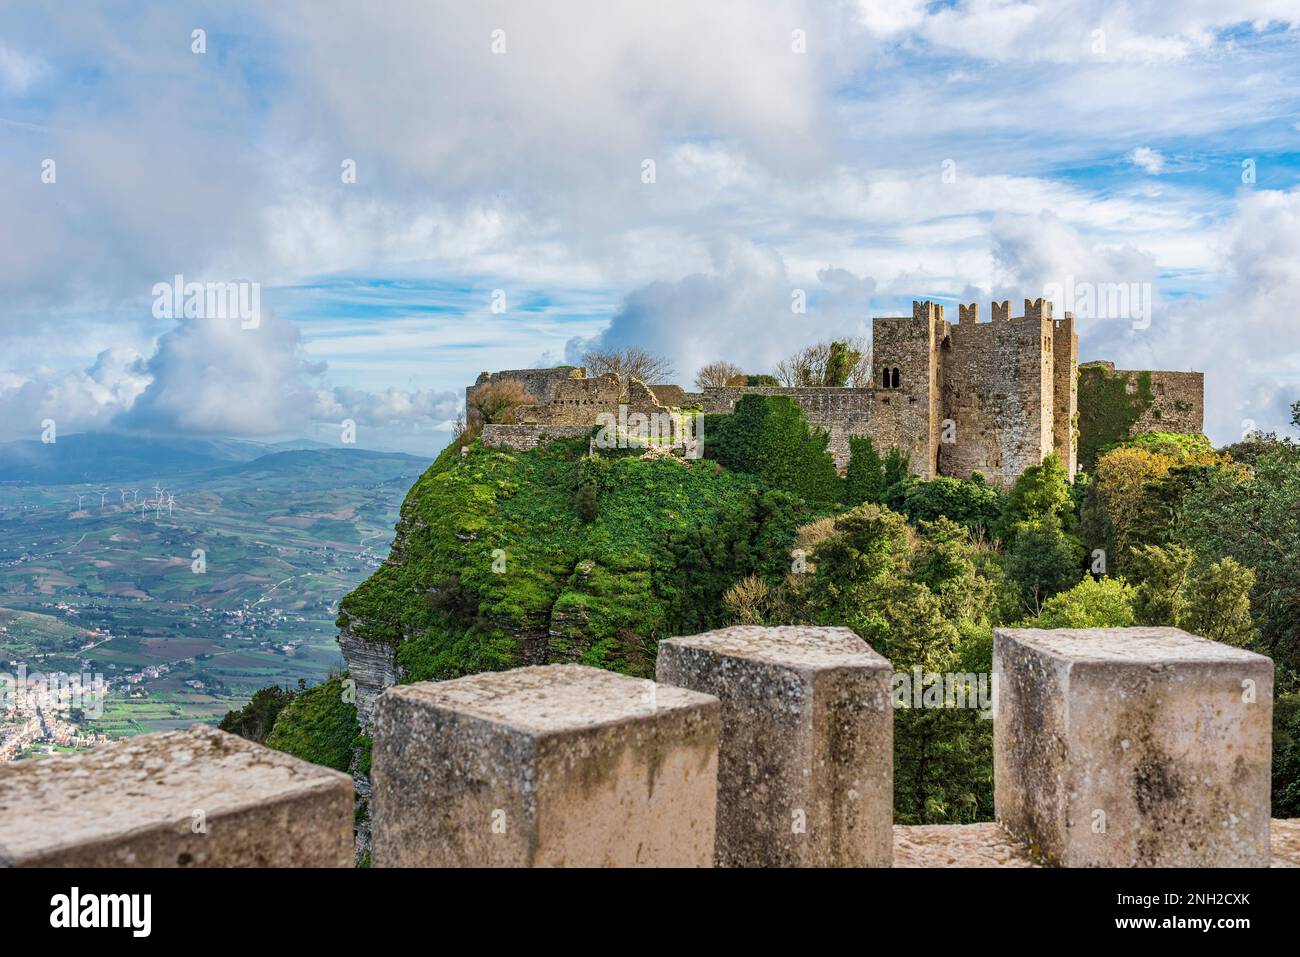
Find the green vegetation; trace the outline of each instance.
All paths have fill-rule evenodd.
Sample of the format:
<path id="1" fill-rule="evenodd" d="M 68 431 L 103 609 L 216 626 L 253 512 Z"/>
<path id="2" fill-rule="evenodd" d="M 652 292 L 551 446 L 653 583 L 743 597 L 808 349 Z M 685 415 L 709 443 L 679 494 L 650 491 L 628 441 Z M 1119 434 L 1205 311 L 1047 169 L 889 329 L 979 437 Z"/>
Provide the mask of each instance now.
<path id="1" fill-rule="evenodd" d="M 1127 440 L 1131 430 L 1154 400 L 1150 374 L 1146 372 L 1138 373 L 1136 393 L 1128 393 L 1128 377 L 1110 372 L 1101 365 L 1085 365 L 1078 369 L 1078 408 L 1080 432 L 1078 455 L 1080 468 L 1088 470 L 1102 453 Z"/>
<path id="2" fill-rule="evenodd" d="M 709 432 L 706 422 L 707 453 L 731 470 L 751 473 L 769 487 L 788 491 L 811 500 L 834 502 L 839 499 L 841 482 L 827 447 L 828 433 L 808 428 L 806 416 L 794 397 L 781 395 L 745 395 L 736 402 L 733 416 L 715 419 L 714 431 Z"/>
<path id="3" fill-rule="evenodd" d="M 823 433 L 810 429 L 796 402 L 786 396 L 746 396 L 731 417 L 707 417 L 708 459 L 690 462 L 630 455 L 591 458 L 585 441 L 556 442 L 520 455 L 470 445 L 467 456 L 441 456 L 409 492 L 398 526 L 394 557 L 342 602 L 340 622 L 356 635 L 394 645 L 408 681 L 520 664 L 529 642 L 545 642 L 551 661 L 573 661 L 650 676 L 659 639 L 732 623 L 848 626 L 891 660 L 898 674 L 988 674 L 994 626 L 1117 627 L 1133 624 L 1171 625 L 1272 655 L 1278 664 L 1275 801 L 1280 809 L 1300 804 L 1293 770 L 1300 765 L 1300 509 L 1300 456 L 1291 443 L 1272 441 L 1246 467 L 1193 435 L 1153 434 L 1097 451 L 1093 473 L 1073 485 L 1055 456 L 1028 470 L 1004 493 L 981 478 L 917 480 L 899 449 L 879 453 L 868 440 L 852 439 L 847 478 L 835 476 Z M 991 723 L 972 707 L 914 707 L 911 699 L 896 702 L 895 813 L 898 823 L 987 821 L 992 815 Z M 331 692 L 311 689 L 285 707 L 270 739 L 336 762 L 365 759 L 365 747 Z"/>
<path id="4" fill-rule="evenodd" d="M 317 686 L 300 691 L 284 707 L 266 741 L 268 746 L 308 761 L 345 772 L 350 770 L 355 748 L 361 747 L 355 705 L 345 700 L 345 689 L 342 677 L 332 677 Z"/>
<path id="5" fill-rule="evenodd" d="M 850 457 L 844 482 L 843 503 L 850 507 L 868 502 L 879 504 L 884 502 L 885 486 L 883 461 L 875 449 L 872 438 L 853 436 L 849 438 Z"/>
<path id="6" fill-rule="evenodd" d="M 714 462 L 586 457 L 586 441 L 555 442 L 522 456 L 472 445 L 465 458 L 432 466 L 411 490 L 403 507 L 395 545 L 404 560 L 384 566 L 341 603 L 340 623 L 365 639 L 398 645 L 398 660 L 411 680 L 446 677 L 521 664 L 526 641 L 549 637 L 551 659 L 580 661 L 640 675 L 651 674 L 657 640 L 664 635 L 699 630 L 721 621 L 720 599 L 727 586 L 760 566 L 770 567 L 785 560 L 798 524 L 816 515 L 812 506 L 765 486 L 753 476 L 719 470 Z"/>
<path id="7" fill-rule="evenodd" d="M 219 729 L 241 736 L 263 744 L 271 732 L 281 712 L 294 698 L 293 692 L 278 686 L 272 686 L 257 691 L 242 709 L 229 711 L 219 724 Z"/>
<path id="8" fill-rule="evenodd" d="M 1025 627 L 1052 628 L 1126 627 L 1136 624 L 1134 608 L 1134 589 L 1121 579 L 1086 577 L 1069 590 L 1058 593 L 1045 601 L 1040 615 L 1024 623 Z"/>

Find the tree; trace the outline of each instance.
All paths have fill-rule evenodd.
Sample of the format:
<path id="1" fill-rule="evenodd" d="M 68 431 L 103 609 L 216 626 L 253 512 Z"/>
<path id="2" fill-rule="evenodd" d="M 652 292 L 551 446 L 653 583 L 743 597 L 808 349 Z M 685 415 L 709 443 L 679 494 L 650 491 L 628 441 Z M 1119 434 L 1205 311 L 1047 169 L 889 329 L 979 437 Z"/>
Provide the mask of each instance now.
<path id="1" fill-rule="evenodd" d="M 467 403 L 467 416 L 471 423 L 488 424 L 509 423 L 514 421 L 517 408 L 532 404 L 536 401 L 522 382 L 510 379 L 491 379 L 477 386 L 470 391 Z"/>
<path id="2" fill-rule="evenodd" d="M 1219 468 L 1188 490 L 1183 502 L 1183 511 L 1176 534 L 1178 540 L 1192 549 L 1200 563 L 1210 564 L 1227 556 L 1254 572 L 1255 582 L 1252 594 L 1256 623 L 1260 630 L 1260 649 L 1277 662 L 1280 682 L 1296 683 L 1300 667 L 1300 507 L 1300 458 L 1281 449 L 1260 457 L 1251 473 L 1236 467 Z"/>
<path id="3" fill-rule="evenodd" d="M 1121 579 L 1107 577 L 1099 578 L 1085 576 L 1078 584 L 1047 599 L 1037 617 L 1024 623 L 1025 627 L 1044 628 L 1063 628 L 1126 627 L 1135 624 L 1134 602 L 1135 590 Z"/>
<path id="4" fill-rule="evenodd" d="M 661 384 L 675 375 L 675 370 L 667 359 L 635 346 L 631 346 L 620 350 L 592 349 L 583 354 L 582 362 L 592 376 L 611 374 L 619 376 L 625 386 L 630 378 L 635 378 L 648 385 Z"/>
<path id="5" fill-rule="evenodd" d="M 1255 583 L 1255 574 L 1228 556 L 1208 566 L 1192 580 L 1187 603 L 1187 613 L 1179 626 L 1195 634 L 1238 647 L 1243 647 L 1253 643 L 1258 634 L 1251 617 L 1250 593 Z"/>
<path id="6" fill-rule="evenodd" d="M 1125 575 L 1135 583 L 1134 606 L 1137 622 L 1146 625 L 1176 625 L 1183 617 L 1187 586 L 1191 579 L 1191 571 L 1195 556 L 1190 549 L 1174 544 L 1166 547 L 1150 545 L 1140 547 L 1132 551 Z"/>
<path id="7" fill-rule="evenodd" d="M 1077 541 L 1062 529 L 1059 520 L 1048 517 L 1034 521 L 1023 522 L 1013 530 L 1012 544 L 1006 554 L 1005 565 L 1008 578 L 1017 591 L 1025 612 L 1036 616 L 1050 597 L 1075 585 L 1082 576 L 1081 566 L 1082 550 Z"/>
<path id="8" fill-rule="evenodd" d="M 997 522 L 1001 512 L 1002 501 L 998 489 L 982 482 L 940 476 L 927 481 L 914 481 L 907 485 L 902 498 L 902 509 L 911 521 L 931 521 L 944 517 L 960 524 L 977 534 L 986 535 Z"/>
<path id="9" fill-rule="evenodd" d="M 841 482 L 832 458 L 826 450 L 829 437 L 825 431 L 809 429 L 805 413 L 793 397 L 781 395 L 751 395 L 741 396 L 724 427 L 709 434 L 706 451 L 728 468 L 757 475 L 772 488 L 783 489 L 812 500 L 830 502 L 839 500 Z"/>
<path id="10" fill-rule="evenodd" d="M 277 686 L 272 686 L 256 691 L 246 706 L 237 711 L 228 711 L 218 726 L 220 730 L 229 732 L 259 743 L 264 743 L 272 730 L 281 711 L 294 697 L 294 692 Z"/>
<path id="11" fill-rule="evenodd" d="M 847 343 L 840 341 L 832 341 L 829 347 L 824 375 L 823 385 L 833 387 L 845 387 L 853 371 L 862 359 L 862 351 L 851 348 Z"/>
<path id="12" fill-rule="evenodd" d="M 804 347 L 777 363 L 774 372 L 781 385 L 788 387 L 812 387 L 832 385 L 847 385 L 851 387 L 863 387 L 872 383 L 870 343 L 863 337 L 852 337 L 842 340 L 818 342 Z"/>
<path id="13" fill-rule="evenodd" d="M 1017 525 L 1028 522 L 1055 521 L 1068 531 L 1073 525 L 1073 502 L 1070 492 L 1070 479 L 1057 454 L 1051 453 L 1039 464 L 1027 467 L 1013 484 L 1004 502 L 1000 526 L 1003 539 L 1009 540 Z"/>
<path id="14" fill-rule="evenodd" d="M 1251 616 L 1250 594 L 1255 585 L 1255 574 L 1228 556 L 1195 570 L 1196 555 L 1188 548 L 1173 543 L 1167 547 L 1145 545 L 1132 553 L 1130 574 L 1137 583 L 1134 605 L 1137 620 L 1142 624 L 1175 626 L 1204 637 L 1241 647 L 1252 643 L 1258 634 Z"/>
<path id="15" fill-rule="evenodd" d="M 712 387 L 725 387 L 733 377 L 744 375 L 743 370 L 738 366 L 730 362 L 720 360 L 706 364 L 697 371 L 694 381 L 696 388 L 701 390 Z"/>
<path id="16" fill-rule="evenodd" d="M 854 506 L 866 502 L 883 503 L 885 488 L 883 461 L 874 448 L 872 439 L 868 436 L 849 436 L 850 456 L 844 486 L 844 504 Z"/>
<path id="17" fill-rule="evenodd" d="M 1089 548 L 1103 547 L 1106 552 L 1109 572 L 1123 569 L 1132 549 L 1143 544 L 1159 544 L 1165 540 L 1169 525 L 1169 515 L 1160 507 L 1161 497 L 1154 494 L 1154 485 L 1166 476 L 1178 462 L 1173 457 L 1123 445 L 1098 458 L 1083 511 L 1082 534 Z"/>

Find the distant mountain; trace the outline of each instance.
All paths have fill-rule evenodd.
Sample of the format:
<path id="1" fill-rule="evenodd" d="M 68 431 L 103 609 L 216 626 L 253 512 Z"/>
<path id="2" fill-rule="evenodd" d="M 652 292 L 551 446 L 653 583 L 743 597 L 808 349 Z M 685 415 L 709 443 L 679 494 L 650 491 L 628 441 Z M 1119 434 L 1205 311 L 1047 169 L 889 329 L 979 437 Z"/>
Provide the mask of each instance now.
<path id="1" fill-rule="evenodd" d="M 116 433 L 82 433 L 62 436 L 49 445 L 31 439 L 0 444 L 0 483 L 59 485 L 112 482 L 218 470 L 284 455 L 337 453 L 342 455 L 393 456 L 415 460 L 414 456 L 335 447 L 305 439 L 269 443 L 227 438 L 204 439 L 154 438 Z M 266 467 L 276 469 L 324 464 L 326 460 L 307 459 L 286 459 Z"/>

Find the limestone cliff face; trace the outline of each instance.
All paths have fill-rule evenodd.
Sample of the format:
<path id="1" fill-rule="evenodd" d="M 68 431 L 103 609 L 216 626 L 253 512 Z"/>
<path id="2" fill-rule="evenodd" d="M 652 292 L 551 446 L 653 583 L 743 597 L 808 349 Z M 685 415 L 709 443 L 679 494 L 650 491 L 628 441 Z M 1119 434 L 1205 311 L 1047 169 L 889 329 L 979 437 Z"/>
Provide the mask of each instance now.
<path id="1" fill-rule="evenodd" d="M 353 630 L 354 624 L 349 616 L 349 623 L 339 633 L 338 640 L 347 668 L 349 676 L 356 684 L 356 702 L 358 721 L 363 734 L 369 734 L 375 706 L 378 697 L 384 689 L 398 682 L 402 673 L 396 661 L 396 647 L 385 643 L 367 641 L 357 636 Z"/>

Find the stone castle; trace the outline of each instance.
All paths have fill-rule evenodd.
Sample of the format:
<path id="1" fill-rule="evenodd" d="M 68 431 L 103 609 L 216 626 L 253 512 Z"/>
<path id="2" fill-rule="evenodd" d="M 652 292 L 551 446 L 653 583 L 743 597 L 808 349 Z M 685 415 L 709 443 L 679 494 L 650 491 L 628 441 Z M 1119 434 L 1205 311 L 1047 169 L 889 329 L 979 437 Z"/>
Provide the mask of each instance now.
<path id="1" fill-rule="evenodd" d="M 978 304 L 960 305 L 957 324 L 946 321 L 942 304 L 914 302 L 911 316 L 873 318 L 870 387 L 711 387 L 697 393 L 672 384 L 623 383 L 614 375 L 588 377 L 585 369 L 572 366 L 482 373 L 467 392 L 488 381 L 507 379 L 521 381 L 536 402 L 516 410 L 517 424 L 487 426 L 484 441 L 523 450 L 553 437 L 585 435 L 601 413 L 615 414 L 621 404 L 632 412 L 654 413 L 694 407 L 708 413 L 729 413 L 744 394 L 793 395 L 812 424 L 829 432 L 829 450 L 841 471 L 848 466 L 850 436 L 870 436 L 880 452 L 896 447 L 910 456 L 910 470 L 924 479 L 942 475 L 966 479 L 977 471 L 996 484 L 1007 484 L 1055 451 L 1072 476 L 1077 471 L 1079 438 L 1078 339 L 1072 314 L 1054 319 L 1051 301 L 1026 299 L 1022 316 L 1012 317 L 1009 301 L 993 302 L 991 321 L 980 322 Z M 1100 362 L 1109 375 L 1126 378 L 1128 394 L 1137 392 L 1140 380 L 1151 393 L 1132 434 L 1154 430 L 1196 433 L 1203 431 L 1203 375 L 1197 372 L 1125 371 Z"/>

